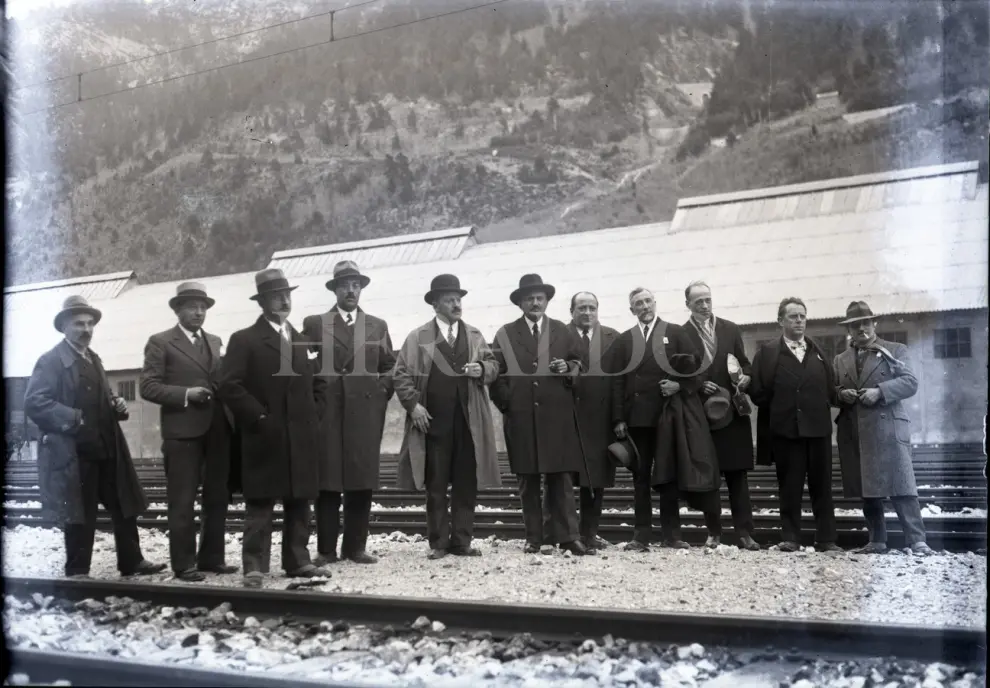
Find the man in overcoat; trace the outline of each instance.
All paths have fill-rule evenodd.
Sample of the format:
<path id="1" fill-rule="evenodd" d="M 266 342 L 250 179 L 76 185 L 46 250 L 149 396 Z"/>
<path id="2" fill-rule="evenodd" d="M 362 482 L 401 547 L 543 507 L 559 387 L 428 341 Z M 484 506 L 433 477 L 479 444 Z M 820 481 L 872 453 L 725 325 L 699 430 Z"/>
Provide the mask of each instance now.
<path id="1" fill-rule="evenodd" d="M 737 388 L 744 392 L 750 384 L 751 365 L 745 351 L 740 328 L 734 322 L 714 316 L 710 286 L 698 280 L 685 289 L 686 304 L 692 315 L 683 327 L 696 349 L 706 363 L 701 391 L 702 397 L 710 397 L 722 390 L 733 390 L 733 382 L 728 371 L 728 355 L 734 355 L 743 371 Z M 728 412 L 732 417 L 725 427 L 711 431 L 716 450 L 720 471 L 726 482 L 735 532 L 741 547 L 748 550 L 759 550 L 761 546 L 752 539 L 754 524 L 748 482 L 748 473 L 754 466 L 752 428 L 750 418 L 738 414 L 730 403 Z"/>
<path id="2" fill-rule="evenodd" d="M 148 503 L 137 476 L 125 437 L 118 423 L 128 418 L 126 403 L 112 391 L 100 357 L 90 348 L 95 328 L 103 314 L 80 295 L 67 297 L 54 320 L 55 327 L 65 338 L 37 360 L 26 389 L 25 413 L 43 432 L 38 451 L 39 485 L 44 508 L 63 530 L 66 554 L 65 575 L 71 577 L 88 577 L 94 544 L 98 504 L 102 503 L 112 519 L 118 569 L 122 575 L 149 575 L 163 571 L 166 564 L 153 564 L 143 558 L 136 519 L 147 507 Z"/>
<path id="3" fill-rule="evenodd" d="M 579 431 L 587 464 L 587 473 L 579 471 L 579 531 L 583 545 L 592 551 L 608 547 L 610 543 L 597 535 L 601 518 L 605 488 L 614 486 L 616 468 L 607 447 L 615 441 L 612 420 L 612 401 L 609 357 L 611 344 L 620 335 L 616 330 L 600 324 L 598 314 L 598 298 L 590 292 L 577 292 L 571 299 L 571 321 L 567 327 L 581 345 L 582 374 L 575 380 L 574 389 Z"/>
<path id="4" fill-rule="evenodd" d="M 261 587 L 264 574 L 268 573 L 275 501 L 281 499 L 283 508 L 282 547 L 282 565 L 287 575 L 294 577 L 314 577 L 328 574 L 311 562 L 308 549 L 310 510 L 309 500 L 317 498 L 319 471 L 319 420 L 326 404 L 326 379 L 315 376 L 305 340 L 287 320 L 291 310 L 291 287 L 280 269 L 265 269 L 255 275 L 257 294 L 249 297 L 259 303 L 263 313 L 254 324 L 231 335 L 222 366 L 219 398 L 232 411 L 241 438 L 243 495 L 245 500 L 245 523 L 242 544 L 242 558 L 245 587 Z"/>
<path id="5" fill-rule="evenodd" d="M 338 262 L 325 288 L 336 294 L 336 305 L 324 314 L 306 317 L 303 332 L 317 358 L 317 373 L 327 384 L 327 410 L 321 422 L 319 492 L 316 507 L 317 517 L 318 565 L 338 561 L 337 546 L 340 530 L 340 509 L 343 502 L 343 535 L 339 558 L 362 564 L 373 564 L 378 560 L 366 551 L 373 490 L 379 487 L 380 450 L 388 402 L 393 394 L 391 372 L 395 359 L 387 322 L 364 312 L 358 305 L 362 291 L 371 281 L 353 261 Z"/>
<path id="6" fill-rule="evenodd" d="M 178 285 L 176 293 L 168 302 L 179 322 L 171 329 L 152 335 L 146 344 L 139 390 L 142 399 L 160 405 L 160 426 L 167 490 L 170 561 L 177 579 L 195 583 L 206 579 L 203 572 L 232 573 L 238 569 L 225 563 L 225 523 L 229 500 L 228 488 L 231 425 L 225 407 L 215 398 L 219 384 L 222 343 L 220 338 L 203 330 L 207 312 L 215 303 L 200 282 L 186 282 Z M 195 499 L 201 485 L 202 489 L 202 512 L 198 556 L 196 551 Z"/>
<path id="7" fill-rule="evenodd" d="M 493 352 L 499 365 L 498 377 L 491 386 L 492 401 L 503 415 L 503 428 L 511 469 L 518 476 L 526 537 L 525 553 L 538 553 L 544 544 L 555 543 L 576 555 L 586 554 L 586 547 L 581 543 L 573 492 L 573 474 L 587 470 L 578 433 L 573 381 L 580 372 L 580 345 L 564 323 L 547 317 L 545 311 L 556 290 L 535 274 L 527 274 L 520 279 L 518 288 L 510 294 L 510 301 L 523 311 L 520 318 L 501 327 L 495 336 Z M 543 510 L 549 514 L 550 532 L 544 533 Z M 546 484 L 541 507 L 541 487 L 544 480 Z"/>
<path id="8" fill-rule="evenodd" d="M 803 300 L 790 296 L 781 301 L 778 310 L 778 323 L 782 329 L 782 336 L 763 345 L 753 357 L 750 396 L 758 408 L 757 427 L 757 464 L 775 466 L 778 480 L 782 534 L 779 550 L 790 552 L 798 551 L 801 539 L 802 497 L 806 478 L 816 525 L 816 548 L 822 551 L 842 551 L 836 544 L 836 529 L 832 492 L 831 408 L 836 402 L 832 365 L 816 342 L 806 335 L 807 310 Z"/>
<path id="9" fill-rule="evenodd" d="M 674 437 L 674 427 L 661 428 L 661 412 L 667 406 L 666 399 L 679 395 L 698 395 L 701 383 L 698 376 L 675 371 L 670 363 L 674 356 L 690 357 L 693 366 L 696 362 L 694 348 L 683 327 L 664 321 L 657 316 L 655 298 L 651 291 L 639 286 L 629 294 L 630 311 L 638 321 L 633 327 L 620 334 L 613 345 L 612 410 L 615 435 L 620 439 L 630 438 L 636 446 L 639 459 L 634 476 L 634 537 L 625 547 L 634 551 L 648 551 L 652 536 L 652 493 L 654 485 L 658 494 L 663 545 L 681 549 L 690 547 L 681 537 L 679 505 L 680 495 L 676 455 L 671 451 L 657 449 L 658 434 Z M 710 529 L 720 527 L 719 513 L 713 513 L 711 507 L 717 499 L 709 495 L 705 505 L 706 522 Z M 685 494 L 695 505 L 702 499 Z"/>
<path id="10" fill-rule="evenodd" d="M 434 278 L 424 298 L 434 308 L 435 317 L 409 334 L 398 355 L 393 374 L 395 393 L 407 412 L 404 437 L 398 464 L 398 485 L 400 489 L 426 490 L 427 530 L 430 550 L 427 557 L 436 560 L 448 555 L 478 556 L 481 552 L 471 546 L 477 492 L 479 488 L 498 487 L 501 483 L 487 386 L 494 381 L 498 373 L 498 364 L 482 333 L 462 320 L 461 298 L 466 294 L 455 275 L 444 274 Z M 448 485 L 451 489 L 449 515 L 447 493 Z"/>
<path id="11" fill-rule="evenodd" d="M 854 301 L 847 308 L 846 319 L 839 323 L 846 326 L 853 345 L 835 357 L 834 366 L 835 383 L 840 411 L 836 420 L 838 445 L 845 497 L 862 499 L 870 540 L 860 553 L 879 554 L 887 551 L 884 499 L 889 498 L 893 504 L 908 546 L 915 554 L 928 555 L 933 552 L 927 545 L 912 461 L 910 422 L 902 401 L 917 393 L 918 381 L 911 369 L 907 345 L 879 339 L 876 334 L 877 318 L 865 301 Z"/>

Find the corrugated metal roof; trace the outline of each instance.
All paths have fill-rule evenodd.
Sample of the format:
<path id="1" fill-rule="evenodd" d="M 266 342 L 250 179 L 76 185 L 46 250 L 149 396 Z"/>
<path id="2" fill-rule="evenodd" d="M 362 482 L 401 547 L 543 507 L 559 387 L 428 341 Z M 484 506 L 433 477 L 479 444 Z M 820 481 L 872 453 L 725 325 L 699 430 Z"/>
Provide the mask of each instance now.
<path id="1" fill-rule="evenodd" d="M 773 323 L 780 298 L 796 294 L 807 301 L 811 320 L 840 318 L 852 299 L 866 299 L 876 312 L 901 313 L 988 308 L 988 186 L 980 185 L 971 198 L 894 207 L 880 204 L 858 213 L 806 215 L 783 221 L 740 220 L 746 198 L 722 217 L 737 217 L 731 226 L 674 231 L 670 222 L 469 246 L 455 256 L 377 267 L 358 261 L 373 280 L 362 294 L 362 308 L 387 320 L 396 346 L 410 330 L 432 317 L 432 310 L 422 299 L 433 276 L 447 272 L 458 275 L 468 293 L 464 300 L 465 319 L 491 337 L 502 324 L 519 317 L 519 310 L 507 300 L 522 274 L 534 271 L 556 286 L 557 295 L 549 307 L 549 316 L 567 321 L 571 293 L 587 289 L 599 295 L 601 322 L 621 330 L 631 325 L 627 294 L 636 286 L 647 286 L 656 294 L 660 316 L 676 323 L 687 319 L 682 289 L 693 280 L 706 279 L 712 287 L 717 314 L 741 324 Z M 140 369 L 146 337 L 174 325 L 175 317 L 166 305 L 178 282 L 137 286 L 96 305 L 105 311 L 93 345 L 113 370 Z M 227 340 L 232 332 L 251 324 L 260 310 L 248 297 L 254 292 L 253 272 L 202 279 L 218 303 L 208 316 L 206 328 Z M 60 338 L 49 324 L 55 307 L 5 329 L 5 376 L 28 376 L 37 356 Z M 289 276 L 294 285 L 292 322 L 298 326 L 306 315 L 324 312 L 334 304 L 334 296 L 324 288 L 335 259 L 321 273 Z M 805 200 L 795 196 L 790 213 L 800 216 Z M 23 333 L 23 338 L 9 339 L 12 331 Z M 844 191 L 833 191 L 833 204 Z"/>
<path id="2" fill-rule="evenodd" d="M 282 251 L 274 253 L 269 267 L 282 269 L 287 277 L 299 277 L 332 274 L 333 266 L 342 259 L 356 262 L 362 270 L 402 264 L 423 263 L 455 259 L 468 247 L 474 244 L 474 227 L 465 227 L 424 233 L 401 235 L 370 240 Z"/>
<path id="3" fill-rule="evenodd" d="M 132 271 L 114 273 L 62 280 L 11 286 L 4 289 L 4 317 L 16 310 L 36 312 L 40 309 L 44 310 L 54 303 L 61 303 L 68 295 L 80 295 L 91 301 L 98 300 L 113 299 L 127 287 L 136 283 L 136 274 Z"/>

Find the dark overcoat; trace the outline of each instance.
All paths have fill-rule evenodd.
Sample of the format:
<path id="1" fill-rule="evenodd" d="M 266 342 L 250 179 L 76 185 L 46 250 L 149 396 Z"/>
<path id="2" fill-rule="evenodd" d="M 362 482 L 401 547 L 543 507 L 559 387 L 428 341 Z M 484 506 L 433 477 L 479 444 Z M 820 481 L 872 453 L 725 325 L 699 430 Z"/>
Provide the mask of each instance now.
<path id="1" fill-rule="evenodd" d="M 876 350 L 868 352 L 860 375 L 856 370 L 856 351 L 852 346 L 835 357 L 834 370 L 837 391 L 844 389 L 880 389 L 881 401 L 870 408 L 860 403 L 846 404 L 839 401 L 840 411 L 836 419 L 837 435 L 844 494 L 848 498 L 886 498 L 896 496 L 918 496 L 912 461 L 910 422 L 902 401 L 917 393 L 918 382 L 910 367 L 908 348 L 903 344 L 877 339 L 875 343 L 891 355 Z"/>
<path id="2" fill-rule="evenodd" d="M 46 514 L 60 526 L 85 523 L 82 499 L 80 471 L 74 436 L 78 429 L 77 411 L 75 402 L 79 379 L 78 356 L 64 340 L 39 358 L 28 383 L 25 399 L 25 413 L 39 428 L 43 434 L 38 449 L 38 470 L 41 499 Z M 116 479 L 121 508 L 125 518 L 135 517 L 147 509 L 148 503 L 135 470 L 124 434 L 115 420 L 112 427 L 116 443 Z M 92 360 L 107 390 L 111 390 L 102 362 L 97 354 L 90 349 Z M 126 420 L 127 413 L 118 415 L 118 420 Z"/>
<path id="3" fill-rule="evenodd" d="M 326 380 L 315 375 L 305 339 L 290 326 L 292 341 L 291 348 L 262 315 L 251 327 L 236 332 L 231 336 L 222 365 L 219 395 L 234 415 L 240 437 L 243 496 L 247 499 L 315 499 L 318 495 L 319 421 L 326 404 Z"/>
<path id="4" fill-rule="evenodd" d="M 577 425 L 577 414 L 573 386 L 574 379 L 580 372 L 581 347 L 564 323 L 547 317 L 537 345 L 528 321 L 524 316 L 498 329 L 492 349 L 499 366 L 498 378 L 491 385 L 491 399 L 503 415 L 503 427 L 511 470 L 516 474 L 580 473 L 586 471 Z M 558 358 L 569 362 L 569 371 L 564 374 L 550 373 L 549 362 Z"/>
<path id="5" fill-rule="evenodd" d="M 611 409 L 611 380 L 608 375 L 611 369 L 609 358 L 612 343 L 619 335 L 618 331 L 598 323 L 592 332 L 590 348 L 586 357 L 579 328 L 572 322 L 566 327 L 582 346 L 582 373 L 574 380 L 574 390 L 580 436 L 588 466 L 588 474 L 579 473 L 580 485 L 584 487 L 601 488 L 614 486 L 616 467 L 608 452 L 608 446 L 616 441 Z"/>
<path id="6" fill-rule="evenodd" d="M 732 405 L 730 409 L 732 420 L 729 425 L 711 433 L 716 449 L 720 471 L 751 470 L 754 466 L 754 446 L 751 420 L 749 416 L 740 416 Z M 745 351 L 740 328 L 730 321 L 715 317 L 715 330 L 717 351 L 715 357 L 702 375 L 703 381 L 710 381 L 732 393 L 734 389 L 728 370 L 728 355 L 732 354 L 738 360 L 744 374 L 751 375 L 751 365 Z M 683 328 L 695 346 L 699 356 L 706 357 L 706 350 L 696 326 L 690 319 Z"/>
<path id="7" fill-rule="evenodd" d="M 320 425 L 320 490 L 334 492 L 378 489 L 381 444 L 388 402 L 394 393 L 391 372 L 395 362 L 395 355 L 386 322 L 357 308 L 354 325 L 348 326 L 335 305 L 329 312 L 304 318 L 303 334 L 317 355 L 315 370 L 327 385 L 327 408 Z"/>

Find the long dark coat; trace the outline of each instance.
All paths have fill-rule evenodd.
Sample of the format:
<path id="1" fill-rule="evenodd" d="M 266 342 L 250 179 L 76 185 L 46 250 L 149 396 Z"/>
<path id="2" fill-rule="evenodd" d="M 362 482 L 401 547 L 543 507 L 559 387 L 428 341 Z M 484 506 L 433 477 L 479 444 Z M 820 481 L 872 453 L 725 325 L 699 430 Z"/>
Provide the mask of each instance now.
<path id="1" fill-rule="evenodd" d="M 733 418 L 728 426 L 711 433 L 715 446 L 721 471 L 751 470 L 754 466 L 754 449 L 751 418 L 747 416 L 740 416 L 733 406 L 729 408 Z M 751 375 L 751 365 L 744 348 L 741 330 L 735 323 L 716 317 L 715 328 L 717 350 L 715 358 L 702 376 L 703 381 L 710 381 L 731 392 L 734 388 L 727 367 L 728 355 L 732 354 L 737 358 L 744 374 Z M 698 355 L 704 358 L 706 351 L 700 335 L 694 324 L 690 320 L 682 327 L 697 349 Z"/>
<path id="2" fill-rule="evenodd" d="M 719 469 L 715 446 L 700 396 L 697 392 L 684 392 L 682 386 L 682 392 L 665 398 L 657 425 L 656 459 L 654 463 L 651 485 L 660 485 L 676 482 L 680 491 L 686 493 L 711 493 L 715 495 L 720 483 Z"/>
<path id="3" fill-rule="evenodd" d="M 84 523 L 79 464 L 74 437 L 77 428 L 75 401 L 79 380 L 77 355 L 65 340 L 38 358 L 26 390 L 25 412 L 44 434 L 39 444 L 38 457 L 39 486 L 44 510 L 59 526 Z M 147 509 L 148 503 L 135 470 L 125 437 L 117 422 L 113 422 L 113 431 L 116 442 L 116 477 L 121 508 L 125 518 L 136 517 Z M 101 376 L 107 390 L 111 390 L 102 362 L 97 354 L 90 350 L 93 363 Z M 118 420 L 126 420 L 127 413 L 118 415 Z"/>
<path id="4" fill-rule="evenodd" d="M 902 401 L 917 393 L 918 382 L 910 367 L 908 348 L 903 344 L 877 339 L 876 344 L 888 351 L 897 362 L 878 351 L 871 351 L 864 362 L 861 376 L 856 372 L 856 350 L 850 347 L 835 357 L 834 368 L 836 389 L 880 389 L 883 399 L 871 408 L 858 403 L 849 405 L 839 402 L 840 412 L 836 419 L 837 437 L 845 498 L 885 498 L 895 496 L 918 496 L 912 461 L 910 422 Z"/>
<path id="5" fill-rule="evenodd" d="M 247 499 L 312 499 L 318 496 L 318 425 L 326 403 L 326 380 L 315 376 L 305 340 L 290 326 L 293 343 L 290 354 L 288 345 L 262 315 L 251 327 L 236 332 L 231 336 L 222 364 L 219 395 L 235 416 L 241 447 L 243 496 Z"/>
<path id="6" fill-rule="evenodd" d="M 574 390 L 580 436 L 588 466 L 588 475 L 579 472 L 580 485 L 584 487 L 601 488 L 614 486 L 616 467 L 608 452 L 608 446 L 616 440 L 611 408 L 611 380 L 607 374 L 611 369 L 609 358 L 611 345 L 619 335 L 618 331 L 599 324 L 594 327 L 588 358 L 582 357 L 582 374 L 575 379 Z M 566 326 L 573 336 L 583 345 L 579 328 L 572 322 Z"/>
<path id="7" fill-rule="evenodd" d="M 395 362 L 395 355 L 386 322 L 357 309 L 354 324 L 348 327 L 335 305 L 328 313 L 304 318 L 303 334 L 317 356 L 315 370 L 327 385 L 327 408 L 320 425 L 320 490 L 334 492 L 378 489 L 381 444 L 388 402 L 394 393 L 391 372 Z"/>
<path id="8" fill-rule="evenodd" d="M 494 340 L 493 352 L 499 365 L 499 376 L 491 385 L 491 399 L 504 416 L 504 432 L 511 470 L 516 474 L 580 473 L 586 471 L 577 425 L 577 415 L 573 386 L 574 379 L 580 372 L 581 346 L 563 323 L 546 317 L 538 346 L 527 320 L 524 316 L 499 328 Z M 567 374 L 560 375 L 549 372 L 549 362 L 556 357 L 569 362 L 571 368 Z"/>

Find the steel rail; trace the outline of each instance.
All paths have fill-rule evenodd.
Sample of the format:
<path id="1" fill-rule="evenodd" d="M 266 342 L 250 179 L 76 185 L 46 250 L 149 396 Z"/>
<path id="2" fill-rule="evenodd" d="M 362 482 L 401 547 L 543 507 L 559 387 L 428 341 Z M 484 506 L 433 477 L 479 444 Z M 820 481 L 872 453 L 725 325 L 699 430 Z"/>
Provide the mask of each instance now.
<path id="1" fill-rule="evenodd" d="M 351 623 L 403 626 L 422 616 L 446 624 L 449 634 L 461 631 L 487 631 L 501 638 L 523 633 L 574 641 L 610 635 L 632 641 L 684 644 L 697 643 L 740 649 L 774 647 L 788 652 L 801 651 L 822 655 L 888 656 L 966 665 L 981 665 L 986 655 L 986 629 L 954 627 L 938 628 L 916 626 L 770 617 L 688 614 L 599 608 L 509 604 L 368 595 L 349 595 L 298 590 L 249 590 L 240 588 L 84 580 L 6 578 L 6 594 L 28 599 L 35 592 L 62 600 L 74 601 L 118 596 L 157 605 L 214 608 L 227 601 L 238 615 L 292 617 L 296 620 L 345 620 Z"/>

